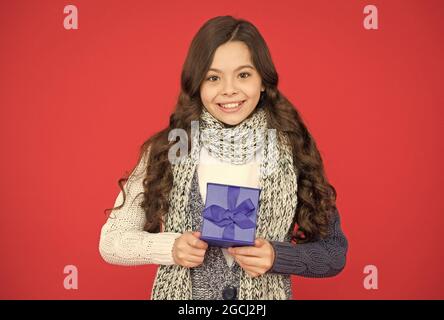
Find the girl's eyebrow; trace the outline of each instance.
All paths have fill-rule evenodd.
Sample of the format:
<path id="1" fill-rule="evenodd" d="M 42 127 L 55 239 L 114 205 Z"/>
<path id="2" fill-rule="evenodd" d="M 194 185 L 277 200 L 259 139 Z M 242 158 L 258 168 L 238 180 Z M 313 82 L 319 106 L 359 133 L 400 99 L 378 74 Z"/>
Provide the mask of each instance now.
<path id="1" fill-rule="evenodd" d="M 233 71 L 235 71 L 245 68 L 249 68 L 254 69 L 254 67 L 250 65 L 242 65 L 238 67 Z M 218 69 L 214 68 L 210 68 L 209 71 L 214 71 L 220 73 L 222 73 L 222 71 Z"/>

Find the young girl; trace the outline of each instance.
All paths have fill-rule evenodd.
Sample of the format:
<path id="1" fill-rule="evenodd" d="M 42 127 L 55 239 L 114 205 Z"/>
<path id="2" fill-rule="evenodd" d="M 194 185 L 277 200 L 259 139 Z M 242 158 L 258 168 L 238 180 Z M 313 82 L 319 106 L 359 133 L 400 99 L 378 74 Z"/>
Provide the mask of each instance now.
<path id="1" fill-rule="evenodd" d="M 336 206 L 336 192 L 325 176 L 323 163 L 315 142 L 294 107 L 278 89 L 278 76 L 265 41 L 255 26 L 247 21 L 229 16 L 212 18 L 202 26 L 192 41 L 181 75 L 181 93 L 168 127 L 151 137 L 142 145 L 138 161 L 130 176 L 119 180 L 121 191 L 110 216 L 102 228 L 99 247 L 101 255 L 107 263 L 124 265 L 159 264 L 152 291 L 152 299 L 291 299 L 291 286 L 290 275 L 309 277 L 328 277 L 336 275 L 344 268 L 348 244 L 341 230 L 339 216 Z M 199 238 L 207 182 L 261 188 L 257 216 L 255 245 L 225 249 L 210 246 Z M 168 134 L 174 129 L 183 129 L 188 139 L 185 145 L 191 151 L 176 162 L 171 161 L 173 147 L 178 142 Z M 262 133 L 262 139 L 251 138 L 251 129 Z M 194 135 L 191 122 L 197 121 L 199 129 Z M 201 134 L 206 130 L 212 130 L 213 135 Z M 275 129 L 275 140 L 269 129 Z M 272 141 L 277 141 L 274 149 Z"/>

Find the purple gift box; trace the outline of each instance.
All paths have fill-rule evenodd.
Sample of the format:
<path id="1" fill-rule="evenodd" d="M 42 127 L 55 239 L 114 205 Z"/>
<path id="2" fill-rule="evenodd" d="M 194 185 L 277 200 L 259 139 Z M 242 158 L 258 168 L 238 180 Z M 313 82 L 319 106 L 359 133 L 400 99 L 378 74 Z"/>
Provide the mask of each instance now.
<path id="1" fill-rule="evenodd" d="M 212 183 L 207 183 L 207 189 L 205 207 L 202 213 L 203 221 L 201 229 L 201 239 L 211 246 L 226 247 L 247 246 L 254 246 L 256 231 L 256 222 L 260 193 L 261 189 L 231 185 Z"/>

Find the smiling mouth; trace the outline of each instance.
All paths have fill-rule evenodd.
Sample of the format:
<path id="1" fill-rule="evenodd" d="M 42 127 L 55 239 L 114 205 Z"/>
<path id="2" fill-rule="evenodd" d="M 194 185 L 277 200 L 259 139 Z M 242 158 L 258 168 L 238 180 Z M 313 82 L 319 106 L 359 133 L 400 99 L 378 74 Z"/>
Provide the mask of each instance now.
<path id="1" fill-rule="evenodd" d="M 240 101 L 231 103 L 221 104 L 218 103 L 218 106 L 222 109 L 226 111 L 235 111 L 239 109 L 243 105 L 246 100 L 244 100 Z"/>

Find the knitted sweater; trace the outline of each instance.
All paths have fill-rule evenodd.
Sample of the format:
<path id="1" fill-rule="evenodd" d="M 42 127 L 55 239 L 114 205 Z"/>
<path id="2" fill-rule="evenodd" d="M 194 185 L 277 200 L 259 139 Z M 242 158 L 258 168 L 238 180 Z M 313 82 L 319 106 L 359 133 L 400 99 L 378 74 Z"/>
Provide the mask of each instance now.
<path id="1" fill-rule="evenodd" d="M 174 242 L 181 234 L 169 232 L 151 233 L 143 231 L 146 219 L 140 204 L 143 197 L 143 180 L 146 167 L 146 154 L 129 178 L 124 187 L 127 196 L 124 206 L 120 209 L 114 210 L 101 229 L 99 245 L 99 251 L 103 259 L 110 264 L 125 265 L 160 264 L 169 265 L 174 264 L 172 253 Z M 339 214 L 336 212 L 331 222 L 329 235 L 323 240 L 303 244 L 293 245 L 288 242 L 271 242 L 275 252 L 275 260 L 272 267 L 268 272 L 299 275 L 309 277 L 327 277 L 336 275 L 344 268 L 348 244 L 340 226 Z M 234 165 L 220 161 L 210 156 L 204 147 L 202 148 L 199 165 L 197 167 L 198 173 L 199 187 L 202 199 L 206 199 L 206 182 L 213 182 L 251 187 L 258 187 L 259 182 L 259 164 L 260 158 L 254 159 L 245 165 Z M 233 258 L 223 249 L 224 256 L 229 266 L 233 266 Z M 123 195 L 121 191 L 115 202 L 115 207 L 123 203 Z"/>

